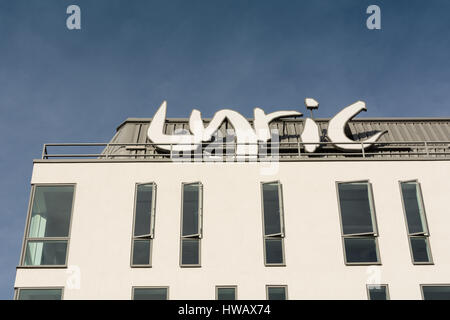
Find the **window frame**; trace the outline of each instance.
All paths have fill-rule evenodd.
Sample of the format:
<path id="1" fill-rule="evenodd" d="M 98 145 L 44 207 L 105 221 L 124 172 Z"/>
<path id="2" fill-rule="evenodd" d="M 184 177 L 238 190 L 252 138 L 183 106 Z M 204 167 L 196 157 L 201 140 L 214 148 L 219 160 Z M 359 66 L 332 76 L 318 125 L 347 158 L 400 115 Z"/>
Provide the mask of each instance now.
<path id="1" fill-rule="evenodd" d="M 374 196 L 372 185 L 369 179 L 364 180 L 336 181 L 335 185 L 337 197 L 339 218 L 340 223 L 342 247 L 344 260 L 344 264 L 347 266 L 357 266 L 378 265 L 382 265 L 379 245 L 378 241 L 379 233 L 378 223 L 377 221 L 375 205 Z M 352 234 L 344 234 L 344 230 L 341 207 L 341 202 L 339 192 L 339 184 L 356 184 L 358 183 L 363 183 L 367 184 L 368 195 L 369 205 L 371 213 L 371 217 L 373 232 L 358 233 Z M 375 242 L 377 261 L 375 262 L 348 262 L 346 250 L 345 245 L 345 238 L 351 238 L 355 239 L 362 238 L 373 238 Z"/>
<path id="2" fill-rule="evenodd" d="M 130 268 L 152 268 L 153 239 L 155 238 L 155 227 L 156 209 L 156 205 L 157 183 L 153 182 L 135 183 L 134 205 L 133 214 L 132 234 L 131 241 L 130 264 Z M 150 229 L 150 233 L 147 235 L 135 236 L 136 212 L 137 204 L 137 199 L 138 187 L 141 185 L 152 185 L 152 199 Z M 134 246 L 135 240 L 149 240 L 149 264 L 133 264 L 134 250 Z"/>
<path id="3" fill-rule="evenodd" d="M 166 289 L 166 300 L 169 300 L 169 286 L 132 286 L 131 295 L 131 300 L 134 300 L 135 290 L 136 288 L 141 289 Z"/>
<path id="4" fill-rule="evenodd" d="M 429 226 L 427 218 L 421 185 L 418 179 L 411 179 L 409 180 L 399 180 L 399 188 L 405 225 L 406 227 L 407 239 L 410 252 L 411 261 L 413 265 L 434 265 L 433 255 L 431 250 L 430 235 Z M 421 225 L 425 232 L 417 233 L 410 233 L 409 229 L 405 203 L 403 195 L 402 184 L 404 183 L 415 183 L 419 193 L 420 199 L 417 200 L 421 202 L 419 204 L 423 210 L 422 222 L 425 226 Z M 425 238 L 427 245 L 427 250 L 429 258 L 429 261 L 425 262 L 417 262 L 414 260 L 414 256 L 411 241 L 412 238 Z"/>
<path id="5" fill-rule="evenodd" d="M 67 268 L 68 264 L 68 260 L 72 227 L 73 221 L 73 213 L 75 205 L 77 184 L 75 183 L 32 183 L 31 188 L 26 221 L 19 264 L 15 269 L 56 269 Z M 35 197 L 36 189 L 41 186 L 44 187 L 51 187 L 55 186 L 59 187 L 68 186 L 72 186 L 73 188 L 72 204 L 71 209 L 69 225 L 68 236 L 66 237 L 46 237 L 42 238 L 28 237 L 31 220 L 32 210 Z M 28 241 L 67 241 L 66 250 L 66 254 L 65 261 L 63 265 L 25 265 L 26 252 Z"/>
<path id="6" fill-rule="evenodd" d="M 387 284 L 366 284 L 366 289 L 368 301 L 369 300 L 373 301 L 372 300 L 370 296 L 370 287 L 385 287 L 386 293 L 386 300 L 390 300 L 389 285 Z"/>
<path id="7" fill-rule="evenodd" d="M 218 293 L 219 289 L 225 288 L 225 289 L 229 288 L 233 288 L 235 293 L 235 299 L 233 300 L 238 300 L 238 286 L 236 285 L 216 285 L 215 288 L 215 300 L 218 300 Z"/>
<path id="8" fill-rule="evenodd" d="M 265 285 L 266 296 L 266 300 L 269 300 L 269 288 L 284 288 L 285 290 L 285 300 L 289 300 L 288 293 L 288 285 L 281 285 L 275 284 Z"/>
<path id="9" fill-rule="evenodd" d="M 264 267 L 286 267 L 286 260 L 284 240 L 286 236 L 285 225 L 284 203 L 283 198 L 283 189 L 282 184 L 279 179 L 278 180 L 270 181 L 260 182 L 261 202 L 262 224 L 263 245 L 264 263 Z M 279 218 L 280 222 L 280 233 L 265 235 L 265 228 L 264 205 L 264 184 L 278 184 L 278 193 L 280 216 Z M 266 240 L 281 240 L 282 260 L 284 260 L 280 263 L 267 263 Z"/>
<path id="10" fill-rule="evenodd" d="M 181 182 L 181 203 L 180 226 L 180 231 L 179 254 L 179 266 L 183 268 L 190 268 L 201 267 L 201 252 L 202 254 L 201 245 L 201 240 L 203 237 L 203 200 L 204 196 L 203 194 L 204 190 L 203 185 L 200 181 L 196 181 L 192 182 Z M 198 233 L 183 236 L 183 231 L 184 209 L 184 187 L 187 185 L 199 185 L 199 190 L 198 221 Z M 183 252 L 183 239 L 194 239 L 198 241 L 198 264 L 182 264 Z"/>
<path id="11" fill-rule="evenodd" d="M 20 290 L 24 289 L 39 290 L 44 290 L 48 289 L 51 290 L 60 289 L 61 291 L 61 299 L 59 300 L 64 300 L 64 287 L 62 286 L 54 286 L 56 287 L 49 286 L 45 286 L 43 287 L 15 287 L 14 290 L 14 296 L 13 300 L 19 300 L 19 298 Z"/>
<path id="12" fill-rule="evenodd" d="M 446 287 L 450 287 L 450 283 L 445 283 L 433 284 L 427 283 L 429 284 L 420 284 L 420 288 L 421 296 L 422 300 L 425 300 L 424 295 L 423 287 L 440 287 L 438 286 Z M 442 300 L 440 301 L 444 301 L 446 300 Z"/>

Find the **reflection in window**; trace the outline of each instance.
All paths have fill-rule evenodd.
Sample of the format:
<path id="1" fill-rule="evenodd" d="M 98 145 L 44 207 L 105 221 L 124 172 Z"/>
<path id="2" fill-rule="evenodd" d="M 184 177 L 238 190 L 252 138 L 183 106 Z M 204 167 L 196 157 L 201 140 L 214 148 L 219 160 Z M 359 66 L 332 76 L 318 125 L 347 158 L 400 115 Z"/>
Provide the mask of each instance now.
<path id="1" fill-rule="evenodd" d="M 236 300 L 236 287 L 234 286 L 219 286 L 217 287 L 216 288 L 216 299 L 219 300 Z"/>
<path id="2" fill-rule="evenodd" d="M 180 266 L 200 266 L 200 240 L 202 236 L 202 208 L 203 188 L 201 183 L 184 183 L 182 186 L 182 214 L 181 243 Z"/>
<path id="3" fill-rule="evenodd" d="M 68 243 L 74 191 L 74 185 L 35 185 L 32 191 L 33 196 L 31 210 L 29 217 L 28 227 L 25 238 L 25 250 L 22 262 L 22 265 L 29 266 L 46 266 L 65 265 L 67 256 L 67 245 Z"/>
<path id="4" fill-rule="evenodd" d="M 284 265 L 285 263 L 283 237 L 284 239 L 284 223 L 282 197 L 282 188 L 279 182 L 262 183 L 262 191 L 264 234 L 264 243 L 265 265 Z"/>
<path id="5" fill-rule="evenodd" d="M 17 300 L 61 300 L 62 298 L 62 289 L 60 288 L 47 288 L 43 289 L 39 288 L 19 288 L 16 297 Z"/>
<path id="6" fill-rule="evenodd" d="M 414 264 L 425 264 L 432 263 L 431 253 L 429 243 L 429 234 L 421 192 L 420 185 L 417 181 L 400 182 L 404 209 L 410 246 L 411 250 L 412 258 Z"/>
<path id="7" fill-rule="evenodd" d="M 168 288 L 164 287 L 137 287 L 133 288 L 133 300 L 168 300 Z"/>
<path id="8" fill-rule="evenodd" d="M 371 186 L 368 182 L 353 182 L 349 183 L 338 183 L 338 194 L 340 209 L 343 239 L 346 263 L 351 264 L 374 264 L 379 263 L 379 256 L 376 237 L 377 233 Z"/>
<path id="9" fill-rule="evenodd" d="M 268 286 L 266 287 L 267 291 L 267 300 L 287 300 L 287 286 Z"/>
<path id="10" fill-rule="evenodd" d="M 133 237 L 132 252 L 132 266 L 151 266 L 151 255 L 152 241 L 154 237 L 155 208 L 156 196 L 156 183 L 149 183 L 147 184 L 138 184 L 136 188 Z"/>
<path id="11" fill-rule="evenodd" d="M 450 285 L 423 285 L 422 288 L 423 299 L 426 300 L 450 300 Z"/>
<path id="12" fill-rule="evenodd" d="M 388 288 L 387 285 L 367 285 L 368 295 L 369 300 L 389 300 Z"/>

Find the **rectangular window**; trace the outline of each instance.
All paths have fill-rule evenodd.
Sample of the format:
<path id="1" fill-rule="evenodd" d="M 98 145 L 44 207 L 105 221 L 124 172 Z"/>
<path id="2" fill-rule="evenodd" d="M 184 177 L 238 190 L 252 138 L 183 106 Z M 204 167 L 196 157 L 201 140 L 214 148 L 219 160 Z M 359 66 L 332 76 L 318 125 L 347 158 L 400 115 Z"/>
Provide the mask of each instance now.
<path id="1" fill-rule="evenodd" d="M 155 215 L 156 191 L 156 183 L 148 183 L 144 184 L 137 184 L 136 186 L 135 201 L 132 248 L 131 267 L 151 267 L 151 255 L 152 241 L 154 237 Z"/>
<path id="2" fill-rule="evenodd" d="M 266 290 L 267 300 L 287 300 L 287 286 L 282 286 L 268 285 L 267 287 L 266 285 Z"/>
<path id="3" fill-rule="evenodd" d="M 421 285 L 422 295 L 424 300 L 450 300 L 450 285 Z"/>
<path id="4" fill-rule="evenodd" d="M 284 224 L 283 202 L 282 199 L 282 186 L 278 181 L 276 182 L 261 183 L 262 195 L 263 227 L 264 243 L 264 257 L 266 266 L 285 266 L 284 246 L 284 242 L 283 240 L 285 235 Z"/>
<path id="5" fill-rule="evenodd" d="M 406 181 L 404 182 L 400 182 L 403 206 L 405 217 L 412 260 L 414 264 L 433 264 L 429 242 L 429 234 L 424 207 L 420 185 L 417 181 Z"/>
<path id="6" fill-rule="evenodd" d="M 24 247 L 21 262 L 22 266 L 66 266 L 72 211 L 75 185 L 34 185 L 32 188 L 32 196 L 31 205 L 28 215 L 27 228 L 25 236 Z"/>
<path id="7" fill-rule="evenodd" d="M 217 286 L 216 289 L 216 300 L 235 300 L 237 299 L 236 290 L 237 292 L 237 287 L 235 286 Z"/>
<path id="8" fill-rule="evenodd" d="M 168 287 L 134 287 L 133 290 L 133 294 L 132 299 L 135 300 L 168 300 Z"/>
<path id="9" fill-rule="evenodd" d="M 359 182 L 337 183 L 339 204 L 341 220 L 341 226 L 345 257 L 346 264 L 380 264 L 380 260 L 377 239 L 378 233 L 377 229 L 371 184 L 367 181 Z"/>
<path id="10" fill-rule="evenodd" d="M 202 234 L 203 190 L 203 185 L 199 182 L 194 183 L 182 183 L 182 207 L 181 222 L 180 265 L 184 267 L 193 267 L 200 266 L 200 251 Z"/>
<path id="11" fill-rule="evenodd" d="M 63 288 L 17 288 L 15 299 L 18 300 L 62 300 Z"/>
<path id="12" fill-rule="evenodd" d="M 368 297 L 369 300 L 389 300 L 389 296 L 388 287 L 387 285 L 367 285 L 367 289 Z"/>

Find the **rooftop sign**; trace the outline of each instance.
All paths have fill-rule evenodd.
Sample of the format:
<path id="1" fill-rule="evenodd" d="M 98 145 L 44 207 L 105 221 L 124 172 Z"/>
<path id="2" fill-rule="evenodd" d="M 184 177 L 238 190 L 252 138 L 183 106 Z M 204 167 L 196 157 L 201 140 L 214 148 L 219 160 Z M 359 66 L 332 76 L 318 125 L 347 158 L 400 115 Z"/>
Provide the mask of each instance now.
<path id="1" fill-rule="evenodd" d="M 166 117 L 167 103 L 165 100 L 156 112 L 149 126 L 147 134 L 149 139 L 161 150 L 180 152 L 196 150 L 204 143 L 212 141 L 214 134 L 227 118 L 234 128 L 236 139 L 236 156 L 258 156 L 258 143 L 266 143 L 273 138 L 268 125 L 275 119 L 291 117 L 301 117 L 302 113 L 295 111 L 278 111 L 267 114 L 260 108 L 254 108 L 253 127 L 246 118 L 239 113 L 229 109 L 223 109 L 217 112 L 205 128 L 199 109 L 194 109 L 189 118 L 189 132 L 184 131 L 169 135 L 164 133 L 164 126 Z M 326 135 L 336 148 L 345 151 L 361 151 L 361 148 L 366 149 L 373 145 L 386 131 L 377 132 L 365 140 L 357 144 L 346 136 L 345 129 L 347 122 L 361 112 L 367 110 L 363 101 L 358 101 L 341 110 L 329 121 Z M 314 153 L 320 144 L 320 136 L 318 124 L 311 118 L 306 118 L 304 129 L 300 137 L 305 144 L 305 152 Z M 314 99 L 308 98 L 304 102 L 312 108 L 317 108 L 318 104 Z"/>

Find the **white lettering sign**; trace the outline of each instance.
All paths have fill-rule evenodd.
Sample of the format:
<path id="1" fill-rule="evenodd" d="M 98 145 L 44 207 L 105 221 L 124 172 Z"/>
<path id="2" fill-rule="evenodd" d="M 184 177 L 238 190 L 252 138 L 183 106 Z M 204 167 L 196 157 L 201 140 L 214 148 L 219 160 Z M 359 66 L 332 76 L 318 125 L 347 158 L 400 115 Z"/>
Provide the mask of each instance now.
<path id="1" fill-rule="evenodd" d="M 248 120 L 239 113 L 229 109 L 224 109 L 217 112 L 205 128 L 200 111 L 194 109 L 189 118 L 189 132 L 176 133 L 169 135 L 164 133 L 164 127 L 166 116 L 167 104 L 165 100 L 155 114 L 148 128 L 148 137 L 159 149 L 177 152 L 197 150 L 203 142 L 211 141 L 213 135 L 227 118 L 235 130 L 236 142 L 236 156 L 256 157 L 258 152 L 258 142 L 268 142 L 271 138 L 269 124 L 276 119 L 290 117 L 301 117 L 302 113 L 295 111 L 279 111 L 267 114 L 260 108 L 254 108 L 253 128 Z M 345 127 L 348 121 L 362 111 L 366 111 L 365 102 L 358 101 L 343 109 L 330 120 L 328 125 L 327 136 L 336 148 L 343 150 L 352 151 L 366 149 L 373 145 L 386 131 L 376 133 L 360 143 L 356 143 L 345 135 Z M 320 143 L 319 127 L 313 119 L 306 118 L 304 129 L 300 137 L 305 146 L 305 151 L 311 153 L 317 149 Z"/>

